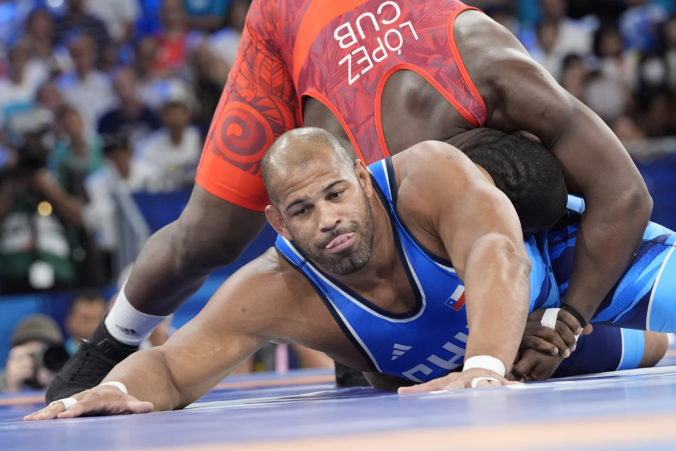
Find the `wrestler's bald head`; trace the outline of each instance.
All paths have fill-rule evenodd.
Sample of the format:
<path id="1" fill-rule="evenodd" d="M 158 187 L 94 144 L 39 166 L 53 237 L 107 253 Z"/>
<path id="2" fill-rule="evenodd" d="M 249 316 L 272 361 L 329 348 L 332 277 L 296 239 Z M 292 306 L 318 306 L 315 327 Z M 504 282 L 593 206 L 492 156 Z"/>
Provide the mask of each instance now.
<path id="1" fill-rule="evenodd" d="M 262 175 L 270 200 L 276 204 L 278 200 L 275 190 L 276 181 L 287 179 L 294 171 L 299 170 L 314 162 L 320 161 L 333 167 L 343 166 L 354 172 L 354 161 L 349 153 L 334 136 L 321 128 L 311 127 L 292 129 L 280 136 L 268 149 L 262 160 Z"/>

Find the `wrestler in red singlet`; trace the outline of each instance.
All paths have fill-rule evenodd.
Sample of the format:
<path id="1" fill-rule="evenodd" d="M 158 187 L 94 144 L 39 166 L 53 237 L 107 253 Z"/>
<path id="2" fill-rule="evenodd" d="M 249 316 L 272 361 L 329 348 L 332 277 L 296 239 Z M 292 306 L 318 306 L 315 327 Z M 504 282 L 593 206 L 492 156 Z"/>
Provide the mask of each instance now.
<path id="1" fill-rule="evenodd" d="M 338 119 L 347 133 L 357 154 L 368 164 L 389 155 L 384 139 L 380 117 L 381 96 L 386 81 L 397 70 L 406 69 L 418 73 L 451 103 L 470 125 L 481 126 L 486 121 L 486 109 L 459 56 L 453 37 L 453 23 L 459 13 L 470 8 L 456 0 L 429 2 L 399 0 L 254 0 L 250 8 L 238 56 L 228 79 L 206 141 L 196 180 L 198 184 L 211 193 L 241 207 L 262 211 L 269 201 L 259 172 L 261 158 L 273 140 L 287 130 L 303 125 L 301 107 L 303 97 L 309 96 L 323 103 Z"/>

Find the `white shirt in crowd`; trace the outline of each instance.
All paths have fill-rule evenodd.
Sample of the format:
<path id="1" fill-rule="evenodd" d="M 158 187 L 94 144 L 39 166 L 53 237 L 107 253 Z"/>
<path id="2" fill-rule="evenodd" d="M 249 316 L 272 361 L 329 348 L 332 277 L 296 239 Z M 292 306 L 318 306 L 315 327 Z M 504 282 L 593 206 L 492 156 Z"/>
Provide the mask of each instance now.
<path id="1" fill-rule="evenodd" d="M 171 141 L 168 131 L 163 128 L 155 132 L 139 143 L 135 151 L 135 163 L 138 167 L 144 185 L 141 189 L 152 192 L 167 191 L 183 188 L 192 185 L 201 153 L 203 141 L 197 128 L 189 125 L 184 131 L 181 142 L 176 144 Z"/>

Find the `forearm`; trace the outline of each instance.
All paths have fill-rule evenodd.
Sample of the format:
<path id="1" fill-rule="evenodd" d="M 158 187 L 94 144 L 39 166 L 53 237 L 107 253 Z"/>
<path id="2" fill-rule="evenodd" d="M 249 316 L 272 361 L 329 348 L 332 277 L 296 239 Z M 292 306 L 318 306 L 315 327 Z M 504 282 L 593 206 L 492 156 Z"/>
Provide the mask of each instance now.
<path id="1" fill-rule="evenodd" d="M 640 242 L 652 210 L 652 200 L 642 177 L 619 141 L 603 122 L 586 107 L 574 100 L 574 117 L 568 129 L 558 141 L 554 149 L 555 154 L 562 160 L 567 177 L 571 182 L 572 188 L 583 196 L 586 206 L 576 244 L 573 270 L 565 302 L 577 309 L 588 321 L 618 279 Z M 588 149 L 584 159 L 580 158 L 580 149 Z"/>
<path id="2" fill-rule="evenodd" d="M 465 358 L 480 355 L 488 355 L 501 359 L 508 371 L 515 358 L 524 329 L 529 305 L 529 284 L 530 262 L 524 250 L 507 239 L 489 239 L 474 245 L 472 254 L 469 258 L 465 275 L 465 289 L 469 334 Z"/>
<path id="3" fill-rule="evenodd" d="M 102 382 L 115 381 L 123 383 L 127 389 L 129 394 L 143 401 L 148 401 L 152 402 L 155 410 L 170 410 L 180 407 L 182 401 L 180 392 L 172 379 L 167 360 L 163 352 L 156 348 L 135 352 L 112 369 Z"/>
<path id="4" fill-rule="evenodd" d="M 610 205 L 603 203 L 595 208 L 593 199 L 586 198 L 587 210 L 583 217 L 575 243 L 573 270 L 564 302 L 572 306 L 588 321 L 593 315 L 602 301 L 618 280 L 638 246 L 648 221 L 652 205 L 651 201 L 640 200 L 634 196 L 630 197 L 618 195 L 616 200 Z"/>

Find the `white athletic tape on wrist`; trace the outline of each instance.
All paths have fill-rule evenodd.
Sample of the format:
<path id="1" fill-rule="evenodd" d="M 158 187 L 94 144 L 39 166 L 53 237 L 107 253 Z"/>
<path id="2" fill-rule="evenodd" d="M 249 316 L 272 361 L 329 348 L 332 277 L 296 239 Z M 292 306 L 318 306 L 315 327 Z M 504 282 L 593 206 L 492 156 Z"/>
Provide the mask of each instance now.
<path id="1" fill-rule="evenodd" d="M 494 372 L 499 374 L 504 377 L 506 373 L 506 369 L 504 363 L 499 359 L 495 357 L 488 355 L 480 355 L 476 356 L 473 356 L 465 360 L 463 367 L 463 371 L 466 371 L 470 369 L 477 368 L 490 370 Z"/>
<path id="2" fill-rule="evenodd" d="M 555 329 L 557 319 L 560 308 L 546 308 L 541 321 L 541 325 L 551 329 Z"/>
<path id="3" fill-rule="evenodd" d="M 64 412 L 67 411 L 74 406 L 78 402 L 75 398 L 71 397 L 67 397 L 69 398 L 64 398 L 57 400 L 53 401 L 48 405 L 51 406 L 59 402 L 63 403 L 64 407 Z"/>
<path id="4" fill-rule="evenodd" d="M 500 382 L 497 378 L 491 377 L 476 377 L 472 379 L 471 384 L 471 388 L 477 388 L 479 382 L 484 381 L 489 381 Z"/>
<path id="5" fill-rule="evenodd" d="M 100 386 L 110 385 L 115 387 L 125 394 L 128 394 L 128 391 L 126 387 L 122 382 L 116 381 L 106 381 L 108 382 L 101 383 Z"/>

